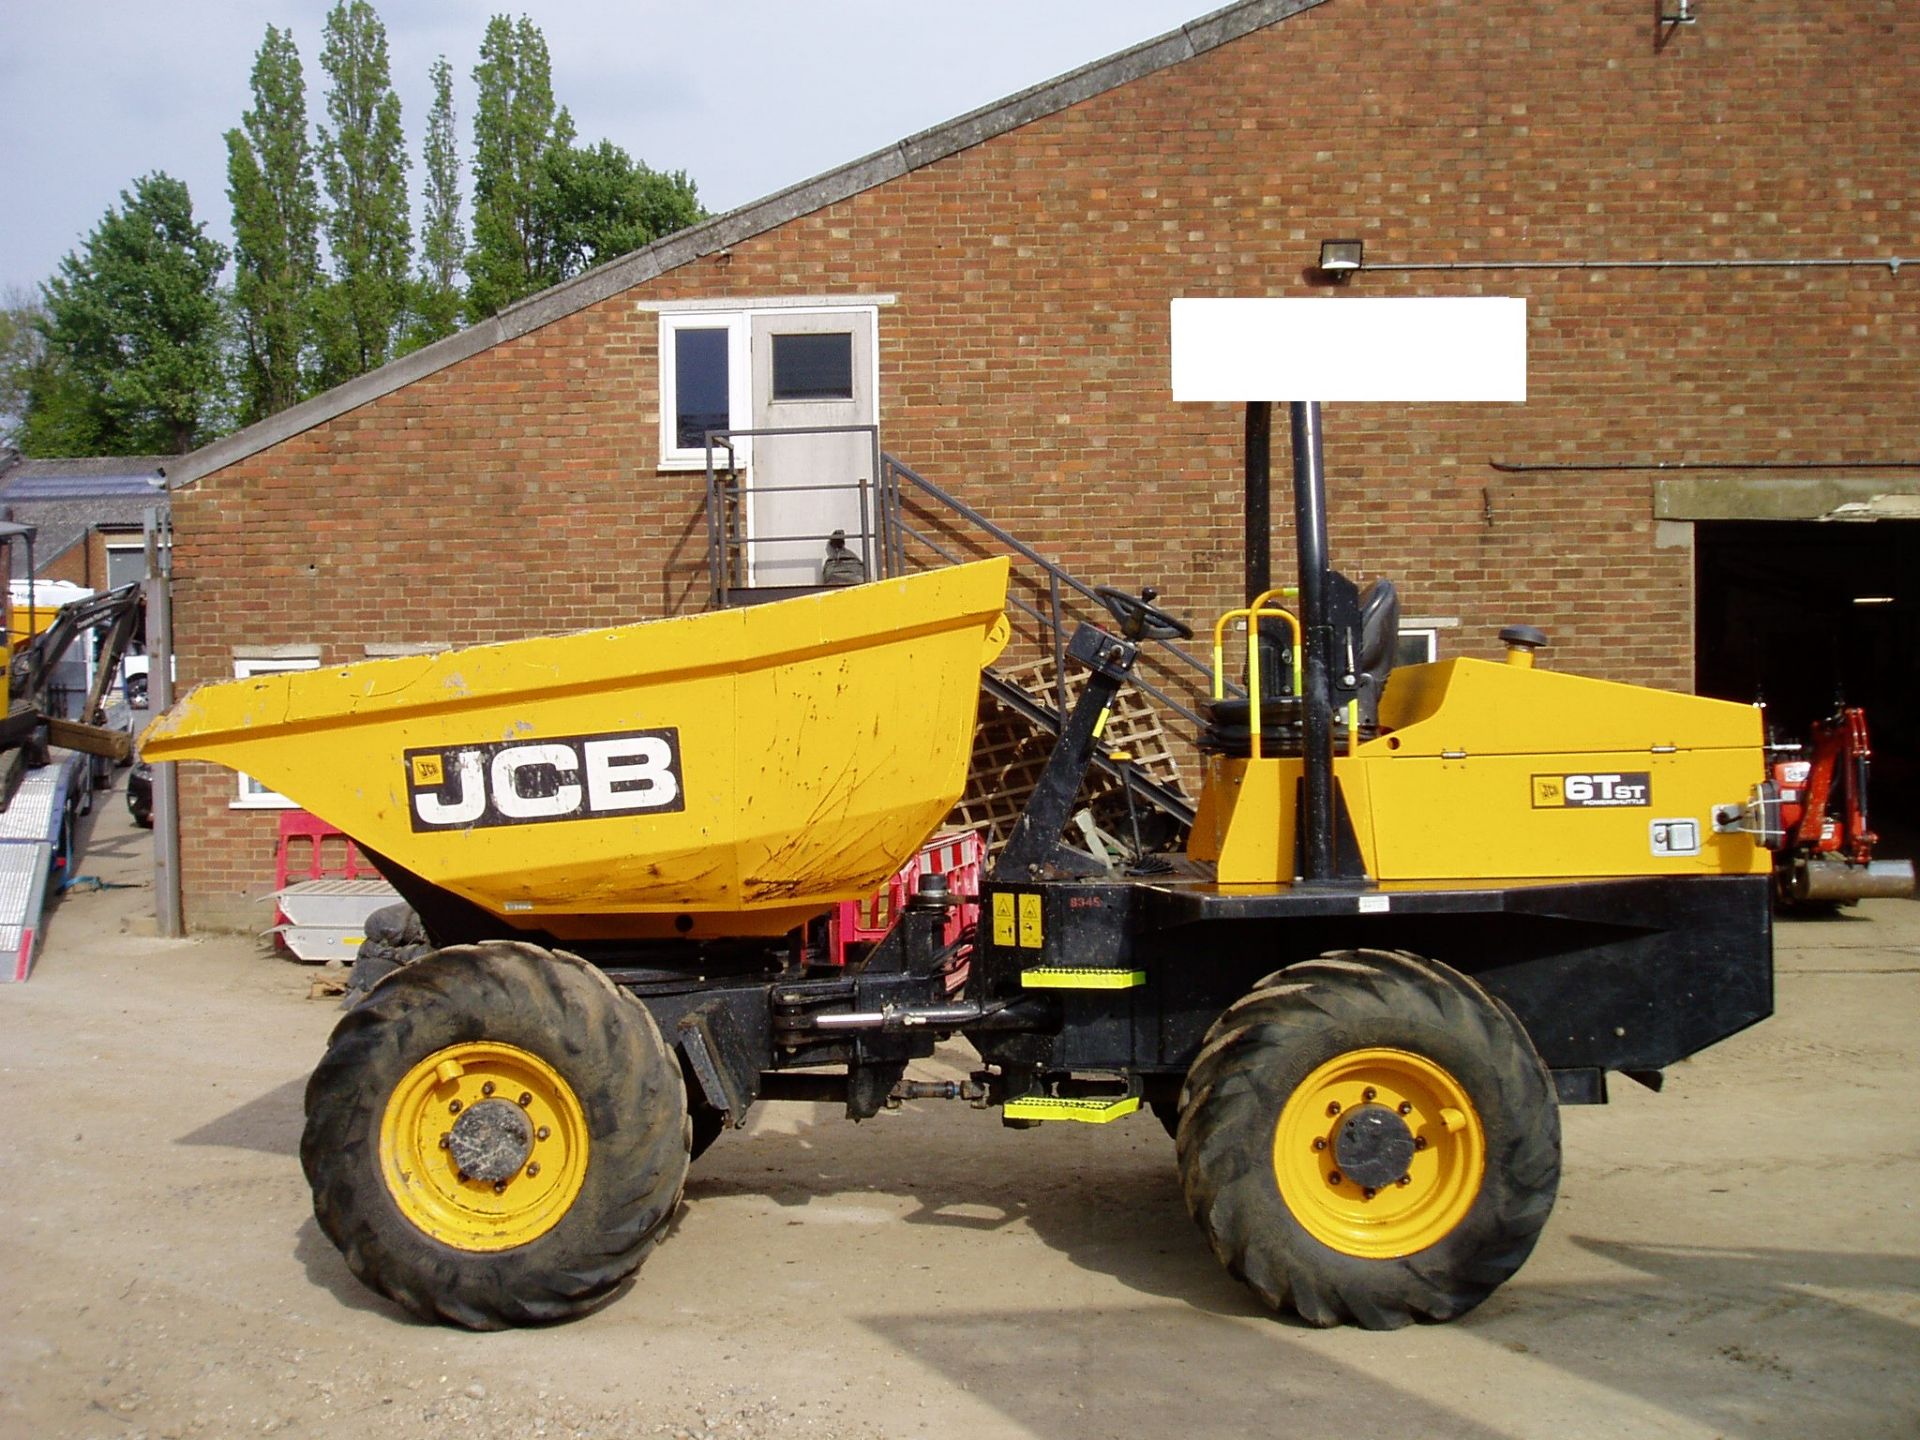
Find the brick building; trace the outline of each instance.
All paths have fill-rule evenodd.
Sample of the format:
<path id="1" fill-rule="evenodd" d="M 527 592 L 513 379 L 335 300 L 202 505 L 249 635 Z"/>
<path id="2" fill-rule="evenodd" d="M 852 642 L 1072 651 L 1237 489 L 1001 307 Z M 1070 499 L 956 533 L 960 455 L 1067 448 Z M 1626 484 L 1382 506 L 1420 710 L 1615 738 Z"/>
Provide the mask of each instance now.
<path id="1" fill-rule="evenodd" d="M 1358 578 L 1390 573 L 1442 653 L 1493 654 L 1498 626 L 1524 620 L 1550 631 L 1552 664 L 1601 676 L 1726 694 L 1827 688 L 1836 661 L 1876 715 L 1890 774 L 1914 740 L 1913 609 L 1897 558 L 1920 507 L 1920 274 L 1890 261 L 1920 256 L 1919 8 L 1904 0 L 1821 7 L 1802 0 L 1698 0 L 1694 25 L 1663 24 L 1652 0 L 1250 0 L 654 245 L 194 454 L 172 467 L 178 667 L 185 684 L 264 666 L 347 662 L 388 647 L 475 642 L 703 608 L 711 582 L 699 430 L 840 417 L 877 422 L 886 449 L 1078 576 L 1161 588 L 1169 605 L 1201 617 L 1238 598 L 1242 578 L 1241 413 L 1232 406 L 1174 406 L 1168 384 L 1168 303 L 1174 296 L 1516 294 L 1529 301 L 1530 397 L 1525 406 L 1328 407 L 1334 561 Z M 186 916 L 193 926 L 257 925 L 276 816 L 225 772 L 187 765 L 181 779 Z M 1337 288 L 1316 270 L 1322 239 L 1364 240 L 1364 269 Z M 786 463 L 768 441 L 753 462 L 769 476 Z M 1292 553 L 1277 516 L 1276 569 Z M 768 547 L 765 573 L 798 563 Z"/>

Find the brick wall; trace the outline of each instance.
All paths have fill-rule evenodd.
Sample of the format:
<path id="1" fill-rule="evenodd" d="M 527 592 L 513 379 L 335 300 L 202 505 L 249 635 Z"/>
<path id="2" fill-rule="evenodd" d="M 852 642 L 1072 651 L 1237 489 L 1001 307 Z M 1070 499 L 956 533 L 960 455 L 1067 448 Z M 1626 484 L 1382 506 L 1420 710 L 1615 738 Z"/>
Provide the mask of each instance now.
<path id="1" fill-rule="evenodd" d="M 800 219 L 474 357 L 203 479 L 176 495 L 176 627 L 184 682 L 231 674 L 232 646 L 322 642 L 328 662 L 358 658 L 368 642 L 469 642 L 697 609 L 706 583 L 699 476 L 657 472 L 657 321 L 639 299 L 893 293 L 880 321 L 882 428 L 887 447 L 1079 575 L 1162 588 L 1168 605 L 1202 617 L 1236 598 L 1241 581 L 1240 410 L 1169 401 L 1167 303 L 1175 295 L 1322 294 L 1305 276 L 1323 237 L 1361 236 L 1371 261 L 1832 257 L 1920 253 L 1908 181 L 1920 168 L 1920 8 L 1902 0 L 1824 7 L 1783 0 L 1717 6 L 1658 49 L 1648 0 L 1335 0 L 1314 10 Z M 1355 578 L 1392 574 L 1408 615 L 1460 617 L 1448 653 L 1493 654 L 1500 624 L 1526 620 L 1550 631 L 1556 666 L 1682 689 L 1691 682 L 1692 561 L 1685 528 L 1656 529 L 1646 471 L 1507 474 L 1489 463 L 1908 457 L 1920 450 L 1920 276 L 1883 269 L 1466 271 L 1363 274 L 1345 294 L 1521 294 L 1529 299 L 1531 395 L 1526 406 L 1336 407 L 1326 412 L 1334 559 Z M 231 776 L 189 765 L 182 777 L 189 923 L 258 925 L 275 817 L 230 809 Z M 1275 525 L 1275 573 L 1292 561 L 1285 502 Z M 1276 417 L 1276 471 L 1286 467 L 1284 411 Z"/>

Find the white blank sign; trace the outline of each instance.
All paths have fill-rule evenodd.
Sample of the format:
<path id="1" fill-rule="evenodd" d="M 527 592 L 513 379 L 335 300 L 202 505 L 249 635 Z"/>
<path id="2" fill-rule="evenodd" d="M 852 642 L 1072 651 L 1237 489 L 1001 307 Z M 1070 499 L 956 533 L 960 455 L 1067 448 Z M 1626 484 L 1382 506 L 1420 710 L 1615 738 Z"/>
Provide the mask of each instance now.
<path id="1" fill-rule="evenodd" d="M 1525 298 L 1480 297 L 1343 298 L 1176 299 L 1172 301 L 1172 381 L 1175 401 L 1525 401 Z"/>

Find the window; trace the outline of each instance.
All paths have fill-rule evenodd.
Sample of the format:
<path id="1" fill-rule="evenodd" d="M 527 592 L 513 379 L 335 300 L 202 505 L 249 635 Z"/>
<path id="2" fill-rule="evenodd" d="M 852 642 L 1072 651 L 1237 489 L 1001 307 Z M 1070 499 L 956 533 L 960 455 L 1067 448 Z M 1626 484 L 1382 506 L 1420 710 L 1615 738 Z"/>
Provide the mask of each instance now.
<path id="1" fill-rule="evenodd" d="M 853 336 L 848 332 L 814 334 L 798 333 L 772 335 L 771 374 L 771 398 L 775 401 L 795 400 L 852 399 L 854 392 L 853 367 Z"/>
<path id="2" fill-rule="evenodd" d="M 317 647 L 280 647 L 270 654 L 236 655 L 233 668 L 236 678 L 319 668 L 320 660 Z M 232 808 L 293 809 L 297 803 L 269 789 L 262 783 L 245 774 L 238 774 L 238 795 Z"/>
<path id="3" fill-rule="evenodd" d="M 110 541 L 105 544 L 106 574 L 106 589 L 116 589 L 126 584 L 147 579 L 145 546 L 143 540 L 130 543 Z"/>
<path id="4" fill-rule="evenodd" d="M 1439 634 L 1444 630 L 1457 630 L 1461 623 L 1458 617 L 1445 616 L 1441 617 L 1411 617 L 1401 621 L 1398 630 L 1394 654 L 1394 664 L 1398 666 L 1431 663 L 1439 658 Z"/>
<path id="5" fill-rule="evenodd" d="M 661 468 L 704 468 L 708 429 L 748 428 L 750 380 L 747 358 L 747 331 L 745 315 L 695 312 L 662 314 L 660 338 L 661 412 Z"/>
<path id="6" fill-rule="evenodd" d="M 1395 642 L 1393 662 L 1396 667 L 1429 663 L 1435 659 L 1437 654 L 1437 632 L 1432 629 L 1412 629 L 1400 628 Z"/>

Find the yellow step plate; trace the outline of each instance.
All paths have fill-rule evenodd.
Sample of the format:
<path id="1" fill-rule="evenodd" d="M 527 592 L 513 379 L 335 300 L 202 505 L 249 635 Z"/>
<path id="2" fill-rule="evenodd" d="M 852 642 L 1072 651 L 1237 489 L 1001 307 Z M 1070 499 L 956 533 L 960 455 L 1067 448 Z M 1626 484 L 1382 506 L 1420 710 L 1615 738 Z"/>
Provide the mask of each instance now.
<path id="1" fill-rule="evenodd" d="M 1124 969 L 1079 967 L 1039 967 L 1022 971 L 1022 988 L 1042 988 L 1092 990 L 1111 990 L 1135 988 L 1145 985 L 1145 971 Z"/>
<path id="2" fill-rule="evenodd" d="M 1104 1098 L 1066 1098 L 1035 1096 L 1010 1100 L 1003 1107 L 1003 1114 L 1007 1119 L 1046 1121 L 1078 1121 L 1088 1123 L 1106 1123 L 1139 1110 L 1140 1096 Z"/>

